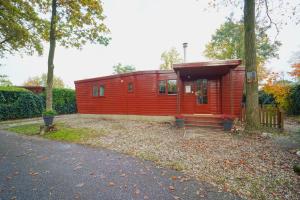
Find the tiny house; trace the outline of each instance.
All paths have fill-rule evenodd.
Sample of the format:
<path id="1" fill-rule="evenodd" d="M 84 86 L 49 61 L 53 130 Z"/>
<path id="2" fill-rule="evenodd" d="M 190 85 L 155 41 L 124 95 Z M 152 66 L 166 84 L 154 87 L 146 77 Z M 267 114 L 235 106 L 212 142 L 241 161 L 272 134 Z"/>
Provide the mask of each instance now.
<path id="1" fill-rule="evenodd" d="M 241 60 L 224 60 L 218 61 L 187 63 L 173 65 L 173 70 L 162 70 L 140 71 L 122 74 L 94 78 L 75 81 L 76 96 L 78 112 L 84 114 L 108 114 L 131 115 L 173 115 L 183 114 L 190 115 L 205 114 L 218 115 L 227 114 L 235 117 L 239 117 L 241 110 L 245 69 L 241 65 Z"/>

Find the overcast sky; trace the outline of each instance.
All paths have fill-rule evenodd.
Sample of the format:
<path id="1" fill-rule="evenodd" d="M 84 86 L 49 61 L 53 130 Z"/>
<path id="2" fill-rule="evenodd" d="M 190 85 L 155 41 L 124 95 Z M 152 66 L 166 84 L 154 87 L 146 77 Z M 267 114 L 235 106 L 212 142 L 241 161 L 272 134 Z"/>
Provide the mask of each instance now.
<path id="1" fill-rule="evenodd" d="M 110 28 L 112 40 L 108 47 L 97 45 L 85 45 L 82 50 L 70 49 L 65 49 L 61 47 L 57 47 L 55 57 L 55 74 L 63 79 L 66 84 L 70 87 L 74 87 L 74 80 L 107 75 L 112 74 L 112 66 L 118 63 L 134 65 L 139 70 L 158 69 L 161 62 L 160 57 L 162 52 L 175 46 L 182 54 L 182 42 L 189 42 L 187 57 L 189 62 L 208 60 L 203 55 L 204 48 L 217 28 L 223 23 L 231 11 L 227 9 L 220 11 L 210 9 L 210 11 L 203 11 L 207 4 L 207 0 L 140 0 L 104 0 L 103 2 L 106 19 L 106 24 Z M 31 76 L 35 76 L 47 72 L 47 60 L 48 46 L 45 44 L 45 51 L 43 56 L 9 56 L 3 62 L 4 66 L 1 70 L 8 75 L 13 84 L 20 85 Z M 295 24 L 289 24 L 282 29 L 278 38 L 283 44 L 279 50 L 280 59 L 275 59 L 266 65 L 274 71 L 290 71 L 288 60 L 291 58 L 292 53 L 300 49 L 300 26 L 295 26 Z"/>

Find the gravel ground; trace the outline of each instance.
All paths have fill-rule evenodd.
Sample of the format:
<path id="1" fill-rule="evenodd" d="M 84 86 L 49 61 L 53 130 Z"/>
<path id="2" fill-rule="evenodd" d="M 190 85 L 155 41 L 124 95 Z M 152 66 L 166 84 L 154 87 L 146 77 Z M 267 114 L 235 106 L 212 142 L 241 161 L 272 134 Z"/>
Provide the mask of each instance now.
<path id="1" fill-rule="evenodd" d="M 98 117 L 93 117 L 89 118 L 81 115 L 74 115 L 61 118 L 57 120 L 73 127 L 94 129 L 95 133 L 101 132 L 98 138 L 97 134 L 85 143 L 95 146 L 100 146 L 156 162 L 159 165 L 182 171 L 187 174 L 200 180 L 206 181 L 219 187 L 226 191 L 233 192 L 241 196 L 250 199 L 300 199 L 300 192 L 299 177 L 293 171 L 293 165 L 300 162 L 300 160 L 294 152 L 281 148 L 279 144 L 272 139 L 259 137 L 249 137 L 234 135 L 220 131 L 205 129 L 198 129 L 178 130 L 168 123 L 164 123 L 121 120 L 109 120 Z"/>

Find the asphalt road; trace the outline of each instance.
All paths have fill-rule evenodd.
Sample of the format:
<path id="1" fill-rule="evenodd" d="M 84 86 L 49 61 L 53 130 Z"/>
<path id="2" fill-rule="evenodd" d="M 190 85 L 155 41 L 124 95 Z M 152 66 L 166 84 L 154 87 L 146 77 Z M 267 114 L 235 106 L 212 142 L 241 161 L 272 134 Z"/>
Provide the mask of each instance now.
<path id="1" fill-rule="evenodd" d="M 179 172 L 155 167 L 152 162 L 144 161 L 125 155 L 108 150 L 92 148 L 74 144 L 70 144 L 46 140 L 38 138 L 22 136 L 4 131 L 0 131 L 0 200 L 13 199 L 35 200 L 52 199 L 114 199 L 182 199 L 240 199 L 229 193 L 220 191 L 215 187 L 209 184 L 190 179 Z"/>

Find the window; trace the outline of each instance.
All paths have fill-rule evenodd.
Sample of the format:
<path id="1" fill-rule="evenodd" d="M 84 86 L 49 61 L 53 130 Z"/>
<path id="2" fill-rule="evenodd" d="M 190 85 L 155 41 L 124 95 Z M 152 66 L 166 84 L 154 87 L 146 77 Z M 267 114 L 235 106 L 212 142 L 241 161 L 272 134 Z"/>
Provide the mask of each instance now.
<path id="1" fill-rule="evenodd" d="M 177 92 L 177 81 L 175 80 L 168 80 L 168 94 L 176 94 Z"/>
<path id="2" fill-rule="evenodd" d="M 160 82 L 159 80 L 159 94 L 165 94 L 166 92 L 166 81 L 165 80 L 161 80 Z"/>
<path id="3" fill-rule="evenodd" d="M 104 96 L 105 89 L 104 85 L 101 85 L 99 91 L 99 96 Z"/>
<path id="4" fill-rule="evenodd" d="M 185 93 L 192 93 L 192 85 L 185 85 Z"/>
<path id="5" fill-rule="evenodd" d="M 128 92 L 133 92 L 133 83 L 131 82 L 129 83 L 128 84 Z"/>
<path id="6" fill-rule="evenodd" d="M 92 95 L 94 96 L 98 96 L 98 87 L 97 86 L 93 86 Z"/>
<path id="7" fill-rule="evenodd" d="M 196 87 L 197 103 L 200 104 L 206 104 L 208 103 L 207 86 L 207 79 L 198 79 L 196 82 Z"/>

